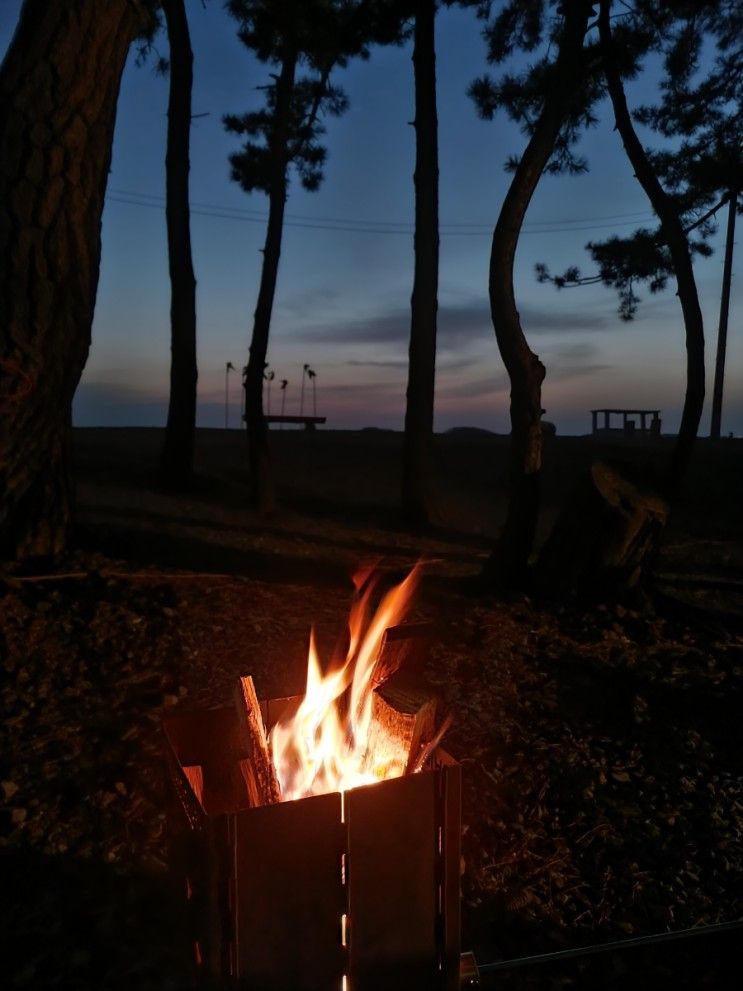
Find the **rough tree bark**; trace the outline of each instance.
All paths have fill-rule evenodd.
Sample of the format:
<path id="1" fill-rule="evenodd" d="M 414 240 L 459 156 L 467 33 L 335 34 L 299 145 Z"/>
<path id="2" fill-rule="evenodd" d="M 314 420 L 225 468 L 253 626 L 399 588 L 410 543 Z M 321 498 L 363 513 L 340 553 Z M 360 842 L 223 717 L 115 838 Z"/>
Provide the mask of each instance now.
<path id="1" fill-rule="evenodd" d="M 511 382 L 511 440 L 509 500 L 505 524 L 483 571 L 483 580 L 487 585 L 518 586 L 524 582 L 537 524 L 542 447 L 541 390 L 546 368 L 531 350 L 522 329 L 514 295 L 513 268 L 520 232 L 530 200 L 553 150 L 581 73 L 583 42 L 592 5 L 584 0 L 573 0 L 565 5 L 565 19 L 552 85 L 525 151 L 519 162 L 502 206 L 492 239 L 489 278 L 490 307 L 497 343 Z"/>
<path id="2" fill-rule="evenodd" d="M 166 165 L 166 213 L 171 294 L 171 363 L 169 409 L 161 463 L 163 478 L 169 485 L 186 486 L 192 476 L 195 427 L 197 374 L 195 281 L 191 246 L 189 188 L 189 150 L 190 142 L 193 57 L 184 0 L 162 0 L 170 48 L 170 75 Z"/>
<path id="3" fill-rule="evenodd" d="M 52 556 L 64 550 L 70 528 L 72 492 L 69 461 L 72 399 L 88 354 L 99 271 L 101 218 L 110 162 L 119 84 L 130 44 L 146 23 L 146 8 L 139 0 L 68 0 L 64 3 L 25 0 L 15 34 L 0 70 L 0 409 L 0 554 L 5 560 Z"/>
<path id="4" fill-rule="evenodd" d="M 402 513 L 405 521 L 415 526 L 429 522 L 432 510 L 432 448 L 434 408 L 439 250 L 438 207 L 438 160 L 435 38 L 436 0 L 419 0 L 415 8 L 414 51 L 416 162 L 415 175 L 415 258 L 414 281 L 411 302 L 411 323 L 407 396 L 403 453 L 402 492 Z"/>
<path id="5" fill-rule="evenodd" d="M 291 105 L 297 62 L 297 54 L 289 53 L 283 58 L 281 70 L 276 82 L 275 129 L 271 144 L 273 177 L 269 194 L 269 212 L 260 281 L 245 381 L 245 418 L 248 437 L 252 504 L 260 512 L 269 512 L 275 508 L 276 499 L 267 428 L 263 408 L 263 377 L 267 354 L 271 318 L 280 258 L 287 187 L 288 140 Z"/>
<path id="6" fill-rule="evenodd" d="M 676 208 L 659 181 L 633 126 L 614 52 L 610 18 L 611 0 L 601 0 L 599 16 L 599 30 L 605 76 L 619 134 L 634 172 L 662 225 L 662 233 L 670 252 L 676 276 L 678 295 L 683 315 L 687 350 L 686 389 L 682 417 L 670 464 L 664 480 L 664 492 L 670 499 L 676 494 L 689 464 L 696 439 L 705 396 L 704 340 L 703 318 L 698 298 L 689 244 Z"/>

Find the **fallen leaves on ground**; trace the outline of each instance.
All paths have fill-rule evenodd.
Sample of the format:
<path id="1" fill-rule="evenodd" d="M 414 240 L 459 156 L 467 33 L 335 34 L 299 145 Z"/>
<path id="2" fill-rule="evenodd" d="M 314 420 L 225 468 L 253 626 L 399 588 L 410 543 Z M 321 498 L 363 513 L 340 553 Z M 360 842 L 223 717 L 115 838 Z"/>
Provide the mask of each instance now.
<path id="1" fill-rule="evenodd" d="M 459 720 L 447 743 L 464 768 L 464 946 L 489 959 L 733 919 L 743 914 L 743 775 L 739 713 L 743 683 L 743 635 L 733 623 L 660 604 L 656 612 L 602 607 L 590 612 L 471 598 L 453 579 L 426 587 L 412 619 L 435 621 L 440 636 L 429 666 L 430 679 L 456 708 Z M 0 753 L 0 853 L 18 898 L 4 910 L 2 924 L 16 947 L 12 987 L 176 988 L 189 986 L 189 968 L 178 933 L 180 897 L 168 877 L 160 730 L 162 713 L 173 706 L 201 707 L 228 703 L 236 675 L 251 672 L 265 696 L 299 691 L 310 624 L 329 645 L 343 632 L 350 589 L 236 578 L 181 581 L 158 573 L 110 579 L 104 572 L 126 568 L 104 559 L 82 559 L 83 579 L 4 584 L 0 601 L 4 720 Z"/>

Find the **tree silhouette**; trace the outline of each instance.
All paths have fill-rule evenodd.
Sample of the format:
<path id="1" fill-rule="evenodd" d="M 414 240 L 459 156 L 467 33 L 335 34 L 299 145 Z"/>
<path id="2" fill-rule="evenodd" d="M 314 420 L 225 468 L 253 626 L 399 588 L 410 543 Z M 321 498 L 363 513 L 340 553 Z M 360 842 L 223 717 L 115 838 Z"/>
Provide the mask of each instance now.
<path id="1" fill-rule="evenodd" d="M 275 378 L 275 373 L 272 369 L 268 371 L 264 372 L 264 380 L 268 383 L 267 388 L 267 412 L 270 416 L 271 408 L 271 386 L 272 382 Z"/>
<path id="2" fill-rule="evenodd" d="M 570 153 L 571 139 L 580 124 L 588 119 L 586 84 L 592 78 L 584 42 L 593 8 L 589 0 L 565 0 L 549 30 L 558 51 L 554 60 L 544 57 L 522 78 L 506 75 L 497 85 L 487 76 L 474 82 L 470 91 L 482 116 L 489 118 L 502 106 L 526 127 L 530 137 L 521 159 L 512 162 L 513 177 L 502 205 L 492 239 L 489 275 L 490 307 L 497 343 L 511 382 L 511 457 L 509 499 L 505 524 L 483 573 L 486 582 L 508 586 L 524 584 L 538 517 L 542 440 L 541 388 L 546 370 L 531 350 L 522 329 L 514 293 L 513 268 L 519 235 L 531 197 L 545 168 L 579 170 L 583 164 Z M 540 44 L 545 28 L 541 15 L 542 5 L 522 4 L 514 1 L 502 7 L 487 30 L 490 60 L 497 63 L 509 57 L 517 44 L 531 51 Z M 537 108 L 532 116 L 525 105 L 530 96 Z"/>
<path id="3" fill-rule="evenodd" d="M 412 18 L 415 115 L 414 119 L 416 152 L 414 177 L 415 197 L 414 274 L 411 304 L 408 375 L 403 452 L 401 499 L 402 517 L 414 527 L 430 522 L 434 509 L 432 471 L 438 296 L 439 242 L 439 187 L 435 25 L 438 5 L 436 0 L 409 0 L 398 5 L 401 19 L 398 41 L 407 37 L 406 23 Z M 474 6 L 485 12 L 482 0 L 459 0 L 458 6 Z M 452 6 L 455 0 L 444 0 L 447 6 Z"/>
<path id="4" fill-rule="evenodd" d="M 161 464 L 166 483 L 180 487 L 187 485 L 192 475 L 195 431 L 197 374 L 195 281 L 191 247 L 189 189 L 189 160 L 193 58 L 184 0 L 161 0 L 170 46 L 169 69 L 170 78 L 166 162 L 166 211 L 169 269 L 171 285 L 171 362 L 169 408 Z"/>
<path id="5" fill-rule="evenodd" d="M 438 295 L 439 241 L 438 194 L 438 134 L 436 88 L 435 24 L 437 5 L 436 0 L 417 0 L 413 5 L 414 69 L 416 158 L 414 175 L 415 195 L 414 277 L 411 299 L 411 317 L 403 456 L 401 504 L 403 518 L 414 527 L 429 522 L 432 511 L 431 449 L 433 433 Z"/>
<path id="6" fill-rule="evenodd" d="M 308 364 L 304 364 L 303 367 L 302 379 L 300 397 L 300 416 L 303 415 L 304 401 L 305 380 L 310 367 Z"/>
<path id="7" fill-rule="evenodd" d="M 316 389 L 316 373 L 312 368 L 307 368 L 307 376 L 312 384 L 313 406 L 313 416 L 317 417 Z"/>
<path id="8" fill-rule="evenodd" d="M 225 400 L 224 423 L 225 429 L 228 429 L 229 415 L 229 372 L 235 370 L 235 366 L 231 362 L 227 361 L 225 368 Z"/>
<path id="9" fill-rule="evenodd" d="M 101 217 L 110 162 L 119 83 L 131 42 L 155 24 L 146 4 L 133 0 L 114 0 L 99 6 L 80 0 L 59 4 L 26 0 L 21 9 L 18 27 L 0 68 L 0 281 L 0 555 L 5 559 L 53 556 L 64 550 L 71 522 L 72 490 L 69 461 L 72 399 L 87 357 L 99 274 Z"/>
<path id="10" fill-rule="evenodd" d="M 710 437 L 716 439 L 720 437 L 722 414 L 728 321 L 729 313 L 736 214 L 740 208 L 737 187 L 732 187 L 728 197 L 728 215 L 719 322 L 710 428 Z"/>
<path id="11" fill-rule="evenodd" d="M 283 417 L 285 414 L 286 390 L 288 385 L 288 380 L 284 379 L 280 382 L 281 396 L 281 416 Z"/>
<path id="12" fill-rule="evenodd" d="M 617 286 L 627 316 L 636 303 L 631 284 L 638 272 L 657 291 L 671 273 L 675 277 L 684 320 L 687 357 L 687 383 L 681 427 L 662 486 L 663 496 L 674 497 L 687 466 L 698 428 L 704 395 L 704 335 L 691 260 L 693 250 L 706 252 L 706 245 L 689 241 L 690 229 L 702 231 L 713 211 L 708 211 L 686 230 L 682 218 L 689 204 L 678 167 L 686 156 L 685 148 L 671 156 L 646 151 L 638 138 L 625 93 L 624 82 L 637 76 L 648 53 L 661 54 L 665 73 L 661 89 L 669 97 L 658 107 L 638 111 L 638 117 L 668 134 L 693 133 L 693 120 L 720 123 L 740 87 L 740 8 L 726 0 L 712 0 L 701 5 L 661 5 L 642 1 L 631 5 L 601 0 L 591 39 L 577 62 L 571 110 L 558 134 L 549 170 L 582 171 L 586 163 L 573 155 L 572 146 L 581 129 L 595 122 L 593 107 L 600 96 L 608 94 L 624 151 L 660 222 L 659 232 L 641 231 L 631 241 L 631 259 L 621 239 L 611 239 L 595 250 L 602 278 Z M 524 574 L 531 544 L 536 517 L 541 438 L 537 436 L 539 387 L 545 368 L 520 341 L 521 372 L 506 361 L 512 385 L 512 420 L 515 409 L 532 410 L 518 429 L 515 419 L 512 448 L 516 456 L 506 528 L 488 567 L 488 577 Z M 590 526 L 581 509 L 570 526 L 562 526 L 562 565 L 569 554 L 578 568 L 577 540 L 581 540 L 594 575 L 614 569 L 615 587 L 622 575 L 634 582 L 642 572 L 664 517 L 658 500 L 638 498 L 633 537 L 626 519 L 612 521 L 625 532 L 604 543 L 599 532 L 606 519 L 598 508 Z M 483 113 L 503 105 L 527 130 L 533 143 L 546 110 L 555 95 L 555 80 L 544 60 L 519 77 L 506 76 L 496 88 L 485 79 L 472 86 Z M 498 58 L 518 47 L 533 50 L 541 41 L 544 29 L 541 5 L 529 7 L 510 4 L 499 15 L 490 42 Z M 720 53 L 714 84 L 699 86 L 705 97 L 688 102 L 689 80 L 699 67 L 699 52 L 714 37 Z M 615 497 L 627 487 L 622 479 L 605 477 L 601 484 L 613 487 Z M 609 561 L 609 543 L 626 557 L 620 566 Z M 491 278 L 491 306 L 498 336 L 499 312 Z M 510 528 L 517 537 L 515 558 L 505 540 Z M 559 9 L 566 23 L 574 6 L 566 2 Z M 575 267 L 559 278 L 567 285 L 578 274 Z M 514 166 L 516 179 L 528 156 L 529 149 Z M 502 270 L 495 273 L 495 282 L 511 282 Z M 514 344 L 519 338 L 508 330 L 505 344 Z M 594 485 L 594 498 L 606 500 L 607 495 Z M 526 514 L 517 504 L 526 492 Z M 519 463 L 519 451 L 533 455 Z M 709 103 L 717 90 L 720 104 Z M 523 443 L 525 425 L 531 443 Z M 583 588 L 592 583 L 582 576 Z M 602 545 L 607 554 L 595 552 Z"/>
<path id="13" fill-rule="evenodd" d="M 659 221 L 656 229 L 641 228 L 628 237 L 612 237 L 602 242 L 591 242 L 586 246 L 598 268 L 597 275 L 584 277 L 577 265 L 554 277 L 543 263 L 536 267 L 539 281 L 551 281 L 557 288 L 599 282 L 617 289 L 622 320 L 633 319 L 640 301 L 635 288 L 643 283 L 655 294 L 675 278 L 686 333 L 687 381 L 681 424 L 663 484 L 665 493 L 672 498 L 682 482 L 696 439 L 705 395 L 704 330 L 692 263 L 694 254 L 710 255 L 706 239 L 716 230 L 711 219 L 728 202 L 731 215 L 743 184 L 743 71 L 741 67 L 743 11 L 724 1 L 706 3 L 698 9 L 640 9 L 620 27 L 612 27 L 610 0 L 602 0 L 599 19 L 602 64 L 618 130 L 626 153 Z M 642 37 L 641 48 L 661 53 L 665 72 L 659 104 L 630 110 L 623 85 L 628 37 L 635 38 Z M 672 151 L 644 149 L 634 126 L 633 117 L 666 138 L 681 138 L 681 144 Z M 714 422 L 718 430 L 722 385 L 721 370 L 716 378 Z M 702 49 L 716 52 L 700 80 L 698 74 Z"/>
<path id="14" fill-rule="evenodd" d="M 228 115 L 223 120 L 228 131 L 245 137 L 244 149 L 231 155 L 232 177 L 246 192 L 261 191 L 268 195 L 269 209 L 259 291 L 255 310 L 245 389 L 245 413 L 249 444 L 252 502 L 261 511 L 269 511 L 276 503 L 266 425 L 262 405 L 262 383 L 281 248 L 285 205 L 289 188 L 290 168 L 294 169 L 305 189 L 315 191 L 322 182 L 326 151 L 320 141 L 324 132 L 322 117 L 343 114 L 348 104 L 344 93 L 329 82 L 333 69 L 344 66 L 352 55 L 365 54 L 364 18 L 360 16 L 365 5 L 331 0 L 289 0 L 282 4 L 261 0 L 231 0 L 226 6 L 239 25 L 238 36 L 260 61 L 273 67 L 271 82 L 264 87 L 265 108 L 240 116 Z M 306 75 L 297 74 L 304 66 Z"/>

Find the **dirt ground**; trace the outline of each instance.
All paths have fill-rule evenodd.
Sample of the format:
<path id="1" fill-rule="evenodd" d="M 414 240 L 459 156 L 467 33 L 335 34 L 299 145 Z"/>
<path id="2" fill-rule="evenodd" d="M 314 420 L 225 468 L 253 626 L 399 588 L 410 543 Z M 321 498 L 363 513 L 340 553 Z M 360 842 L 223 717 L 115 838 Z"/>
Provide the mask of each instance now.
<path id="1" fill-rule="evenodd" d="M 226 704 L 238 673 L 253 673 L 263 696 L 301 691 L 309 629 L 314 623 L 321 647 L 330 648 L 343 632 L 351 591 L 350 575 L 362 564 L 377 560 L 391 578 L 423 559 L 426 577 L 409 619 L 432 623 L 435 631 L 427 678 L 458 714 L 447 745 L 464 766 L 463 942 L 482 962 L 738 919 L 743 915 L 743 724 L 739 715 L 743 684 L 743 443 L 700 444 L 686 489 L 666 534 L 654 597 L 642 603 L 601 604 L 588 610 L 474 595 L 467 580 L 478 572 L 503 518 L 508 439 L 471 431 L 437 437 L 438 517 L 436 527 L 411 535 L 396 521 L 400 436 L 388 432 L 275 431 L 272 438 L 282 509 L 266 520 L 248 510 L 244 440 L 239 432 L 199 431 L 196 482 L 188 497 L 162 491 L 157 480 L 159 430 L 77 430 L 75 440 L 79 508 L 75 550 L 60 575 L 7 577 L 0 587 L 3 735 L 0 753 L 0 854 L 6 879 L 0 924 L 12 937 L 11 986 L 29 988 L 188 988 L 193 980 L 178 932 L 182 902 L 168 875 L 159 725 L 165 710 Z M 495 988 L 738 987 L 732 962 L 736 936 L 723 933 L 666 949 L 629 951 L 501 975 Z M 640 463 L 649 473 L 669 454 L 668 439 L 651 446 L 598 445 L 589 438 L 552 438 L 545 452 L 545 511 L 539 532 L 544 536 L 581 468 L 597 456 Z"/>

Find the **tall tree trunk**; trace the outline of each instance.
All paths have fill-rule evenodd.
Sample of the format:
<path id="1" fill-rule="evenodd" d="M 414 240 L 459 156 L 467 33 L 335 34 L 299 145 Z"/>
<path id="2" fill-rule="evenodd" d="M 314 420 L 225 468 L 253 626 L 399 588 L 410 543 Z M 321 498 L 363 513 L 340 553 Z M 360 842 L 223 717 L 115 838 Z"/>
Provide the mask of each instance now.
<path id="1" fill-rule="evenodd" d="M 728 215 L 720 310 L 711 417 L 710 438 L 720 439 L 727 337 L 734 243 L 735 224 L 738 202 L 738 191 L 734 187 L 729 193 Z"/>
<path id="2" fill-rule="evenodd" d="M 290 53 L 284 58 L 276 86 L 275 118 L 276 124 L 272 142 L 272 159 L 273 177 L 269 194 L 269 211 L 260 282 L 245 382 L 245 417 L 248 437 L 252 503 L 259 512 L 269 512 L 276 506 L 275 489 L 268 439 L 268 432 L 263 409 L 263 377 L 267 354 L 270 326 L 280 257 L 287 186 L 288 139 L 292 98 L 298 56 Z"/>
<path id="3" fill-rule="evenodd" d="M 415 88 L 416 167 L 414 176 L 415 190 L 415 266 L 411 308 L 411 323 L 407 399 L 403 453 L 402 496 L 402 512 L 405 520 L 415 526 L 428 523 L 432 509 L 432 442 L 433 432 L 438 292 L 439 242 L 438 217 L 438 165 L 435 32 L 436 0 L 419 0 L 416 4 L 413 57 Z"/>
<path id="4" fill-rule="evenodd" d="M 490 260 L 489 287 L 491 314 L 498 346 L 511 382 L 510 412 L 512 429 L 509 500 L 505 525 L 482 573 L 487 584 L 514 586 L 522 584 L 525 578 L 538 518 L 542 443 L 541 414 L 541 388 L 546 369 L 529 346 L 522 329 L 514 295 L 513 272 L 516 248 L 528 205 L 552 152 L 580 78 L 583 42 L 592 5 L 584 0 L 572 0 L 565 4 L 565 20 L 555 67 L 554 84 L 546 99 L 526 149 L 518 165 L 503 203 L 493 235 Z"/>
<path id="5" fill-rule="evenodd" d="M 193 57 L 184 0 L 163 0 L 162 5 L 166 21 L 170 50 L 170 77 L 166 165 L 166 211 L 171 298 L 171 365 L 169 410 L 161 464 L 164 481 L 179 487 L 187 484 L 192 475 L 196 410 L 196 392 L 197 380 L 195 283 L 191 246 L 189 190 L 189 150 L 190 142 Z"/>
<path id="6" fill-rule="evenodd" d="M 0 70 L 0 411 L 0 555 L 7 560 L 52 556 L 64 550 L 70 528 L 72 492 L 69 460 L 72 399 L 87 357 L 99 274 L 101 216 L 112 151 L 112 142 L 120 80 L 130 43 L 145 24 L 145 6 L 136 0 L 68 0 L 64 3 L 25 0 L 14 37 Z"/>
<path id="7" fill-rule="evenodd" d="M 689 463 L 696 439 L 705 396 L 704 340 L 703 319 L 698 297 L 688 239 L 673 201 L 664 190 L 634 129 L 615 57 L 610 22 L 611 0 L 600 0 L 599 31 L 607 85 L 614 112 L 617 129 L 634 172 L 662 225 L 662 234 L 670 251 L 676 276 L 678 293 L 684 320 L 687 357 L 687 379 L 682 419 L 664 484 L 665 494 L 671 498 L 677 492 Z"/>

